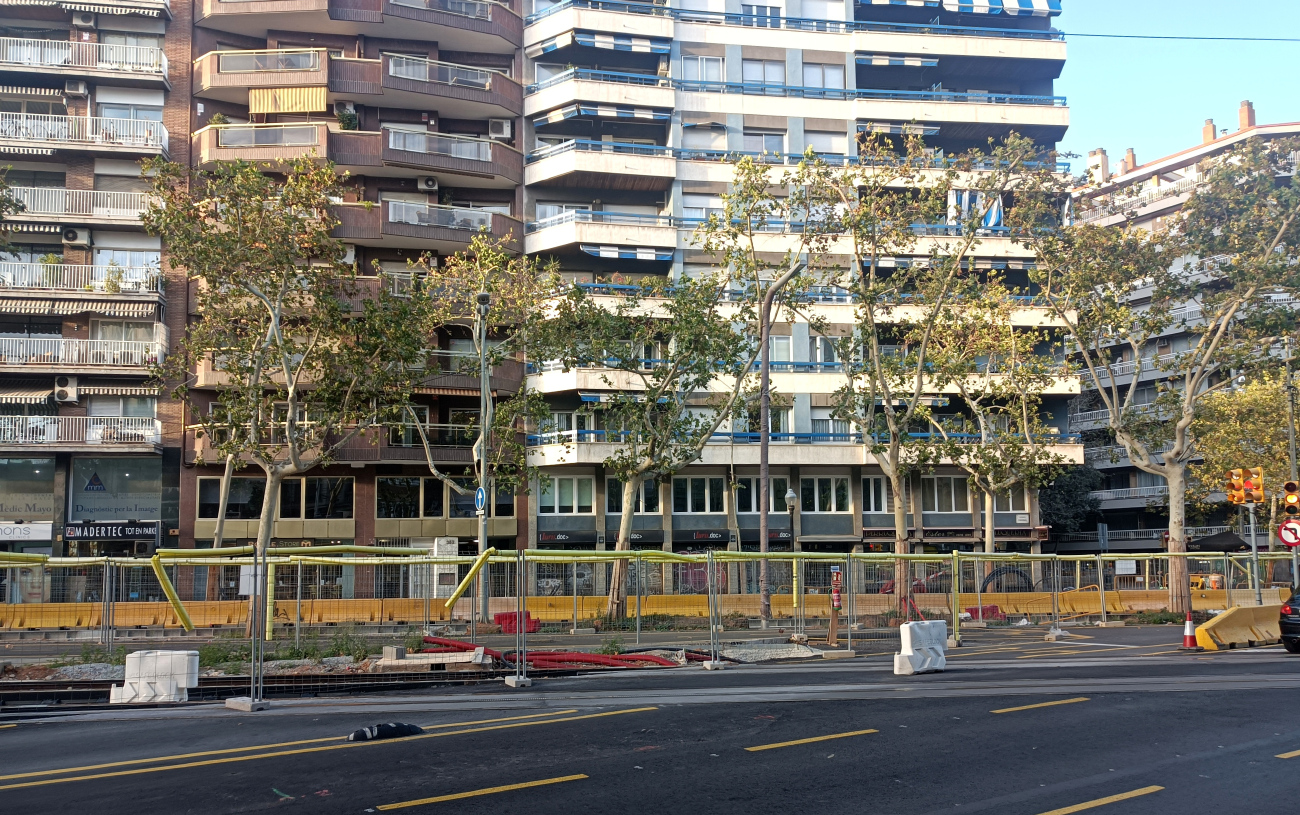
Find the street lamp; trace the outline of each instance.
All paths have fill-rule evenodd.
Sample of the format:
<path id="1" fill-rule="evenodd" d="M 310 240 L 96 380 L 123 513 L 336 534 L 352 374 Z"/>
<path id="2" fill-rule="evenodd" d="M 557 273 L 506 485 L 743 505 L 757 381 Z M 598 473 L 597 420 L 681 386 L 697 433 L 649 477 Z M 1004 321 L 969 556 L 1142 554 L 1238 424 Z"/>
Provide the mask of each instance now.
<path id="1" fill-rule="evenodd" d="M 488 316 L 492 296 L 487 292 L 480 292 L 476 295 L 477 311 L 476 329 L 480 368 L 480 432 L 477 446 L 480 488 L 483 492 L 483 507 L 476 508 L 478 523 L 478 550 L 481 555 L 488 547 L 488 532 L 487 513 L 492 499 L 488 471 L 488 435 L 492 420 L 492 410 L 487 349 L 488 329 Z M 480 593 L 480 620 L 486 624 L 489 618 L 490 569 L 483 569 L 482 574 L 482 589 Z"/>

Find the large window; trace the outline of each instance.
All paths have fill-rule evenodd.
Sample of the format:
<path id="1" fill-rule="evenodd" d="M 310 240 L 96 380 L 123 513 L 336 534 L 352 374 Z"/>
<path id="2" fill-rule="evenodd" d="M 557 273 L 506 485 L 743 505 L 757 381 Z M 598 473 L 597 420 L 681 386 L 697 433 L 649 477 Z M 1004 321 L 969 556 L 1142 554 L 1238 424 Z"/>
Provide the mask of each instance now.
<path id="1" fill-rule="evenodd" d="M 863 494 L 863 512 L 881 514 L 889 511 L 886 500 L 887 496 L 885 480 L 883 477 L 873 476 L 862 478 Z"/>
<path id="2" fill-rule="evenodd" d="M 995 495 L 995 512 L 1027 512 L 1027 506 L 1026 495 L 1023 486 L 1016 485 L 1007 492 Z"/>
<path id="3" fill-rule="evenodd" d="M 423 488 L 423 518 L 444 518 L 444 503 L 445 484 L 437 478 L 425 478 Z"/>
<path id="4" fill-rule="evenodd" d="M 158 520 L 161 516 L 161 457 L 106 457 L 102 458 L 74 458 L 68 492 L 69 520 Z"/>
<path id="5" fill-rule="evenodd" d="M 715 56 L 682 56 L 682 79 L 690 81 L 705 81 L 720 82 L 724 79 L 723 58 Z"/>
<path id="6" fill-rule="evenodd" d="M 449 498 L 448 502 L 449 518 L 472 518 L 477 517 L 477 511 L 475 505 L 475 498 L 476 486 L 474 480 L 469 478 L 458 478 L 453 481 L 464 490 L 464 494 L 455 490 L 449 489 Z"/>
<path id="7" fill-rule="evenodd" d="M 260 518 L 265 494 L 265 478 L 257 477 L 232 477 L 225 512 L 226 520 L 255 520 Z M 205 478 L 199 478 L 198 491 L 198 517 L 202 519 L 214 519 L 219 518 L 221 478 Z"/>
<path id="8" fill-rule="evenodd" d="M 969 511 L 967 478 L 959 476 L 922 476 L 922 511 L 941 513 Z"/>
<path id="9" fill-rule="evenodd" d="M 768 60 L 746 59 L 742 61 L 742 79 L 746 84 L 785 85 L 785 62 L 777 60 Z"/>
<path id="10" fill-rule="evenodd" d="M 801 512 L 824 513 L 850 511 L 849 479 L 836 477 L 801 478 Z"/>
<path id="11" fill-rule="evenodd" d="M 54 512 L 54 496 L 55 458 L 0 458 L 0 483 L 5 486 L 0 492 L 0 520 L 48 521 L 52 519 Z"/>
<path id="12" fill-rule="evenodd" d="M 588 514 L 594 512 L 594 479 L 589 477 L 542 477 L 540 481 L 539 514 Z"/>
<path id="13" fill-rule="evenodd" d="M 718 477 L 673 478 L 673 512 L 678 514 L 691 513 L 725 513 L 725 492 L 726 478 Z"/>
<path id="14" fill-rule="evenodd" d="M 342 478 L 332 477 L 304 478 L 304 518 L 308 520 L 341 519 L 351 519 L 353 515 L 353 489 L 354 479 L 347 477 Z"/>
<path id="15" fill-rule="evenodd" d="M 807 87 L 831 89 L 845 89 L 845 66 L 841 64 L 811 63 L 803 63 L 803 85 Z"/>
<path id="16" fill-rule="evenodd" d="M 758 478 L 743 477 L 736 479 L 735 492 L 736 512 L 740 514 L 749 513 L 758 513 L 760 509 L 761 498 L 758 492 L 761 482 Z M 788 487 L 788 480 L 784 477 L 774 477 L 770 479 L 769 513 L 779 513 L 788 511 L 785 498 Z"/>
<path id="17" fill-rule="evenodd" d="M 391 519 L 412 519 L 420 517 L 421 507 L 421 479 L 417 477 L 376 478 L 376 518 Z"/>
<path id="18" fill-rule="evenodd" d="M 640 493 L 635 497 L 635 513 L 653 514 L 660 512 L 659 497 L 659 486 L 657 482 L 651 480 L 642 482 Z M 610 477 L 607 481 L 607 506 L 606 511 L 611 514 L 621 514 L 623 510 L 622 506 L 623 486 L 622 481 Z"/>

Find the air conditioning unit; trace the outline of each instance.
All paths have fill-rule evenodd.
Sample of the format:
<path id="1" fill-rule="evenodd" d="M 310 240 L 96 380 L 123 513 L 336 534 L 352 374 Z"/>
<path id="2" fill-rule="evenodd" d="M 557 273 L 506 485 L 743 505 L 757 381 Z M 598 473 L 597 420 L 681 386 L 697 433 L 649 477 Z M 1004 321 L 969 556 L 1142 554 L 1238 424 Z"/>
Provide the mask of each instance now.
<path id="1" fill-rule="evenodd" d="M 78 378 L 74 376 L 59 376 L 55 378 L 54 397 L 54 401 L 62 403 L 78 402 Z"/>
<path id="2" fill-rule="evenodd" d="M 77 27 L 92 28 L 96 27 L 96 14 L 92 12 L 77 11 L 72 13 L 72 24 Z"/>
<path id="3" fill-rule="evenodd" d="M 335 114 L 344 113 L 356 114 L 355 103 L 350 101 L 340 101 L 335 103 Z"/>
<path id="4" fill-rule="evenodd" d="M 493 139 L 509 139 L 512 135 L 512 120 L 508 119 L 489 119 L 489 137 Z"/>
<path id="5" fill-rule="evenodd" d="M 88 95 L 88 90 L 87 83 L 83 80 L 66 80 L 64 93 L 68 96 L 84 97 Z"/>
<path id="6" fill-rule="evenodd" d="M 418 189 L 424 192 L 437 192 L 439 188 L 439 183 L 437 177 L 431 176 L 423 176 L 418 178 Z"/>
<path id="7" fill-rule="evenodd" d="M 345 249 L 345 253 L 341 261 L 344 265 L 350 265 L 356 263 L 356 247 L 353 245 L 346 245 Z"/>
<path id="8" fill-rule="evenodd" d="M 90 230 L 68 227 L 63 229 L 62 234 L 62 240 L 65 245 L 76 247 L 87 248 L 90 246 Z"/>
<path id="9" fill-rule="evenodd" d="M 151 557 L 156 549 L 156 543 L 152 541 L 136 541 L 133 545 L 133 555 L 136 557 Z"/>

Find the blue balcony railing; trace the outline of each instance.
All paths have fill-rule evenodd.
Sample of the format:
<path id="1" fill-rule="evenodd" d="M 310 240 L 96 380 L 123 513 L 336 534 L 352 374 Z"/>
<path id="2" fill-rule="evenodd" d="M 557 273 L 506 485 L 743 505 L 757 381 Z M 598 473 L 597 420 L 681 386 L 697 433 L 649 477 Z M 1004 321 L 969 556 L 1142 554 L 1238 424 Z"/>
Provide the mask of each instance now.
<path id="1" fill-rule="evenodd" d="M 527 446 L 534 447 L 555 444 L 610 443 L 626 443 L 633 440 L 633 434 L 628 431 L 600 430 L 566 430 L 531 434 L 527 435 Z M 849 444 L 860 445 L 866 443 L 862 432 L 826 433 L 775 432 L 768 435 L 772 443 L 785 444 Z M 710 435 L 709 444 L 758 444 L 761 440 L 758 432 L 717 432 Z M 1038 443 L 1057 444 L 1081 444 L 1081 436 L 1077 434 L 1041 434 L 1036 439 Z M 982 438 L 979 434 L 961 433 L 948 433 L 948 441 L 960 444 L 982 444 Z M 909 433 L 907 438 L 917 441 L 941 441 L 940 435 L 932 433 Z M 888 437 L 878 433 L 872 441 L 883 443 L 888 441 Z"/>

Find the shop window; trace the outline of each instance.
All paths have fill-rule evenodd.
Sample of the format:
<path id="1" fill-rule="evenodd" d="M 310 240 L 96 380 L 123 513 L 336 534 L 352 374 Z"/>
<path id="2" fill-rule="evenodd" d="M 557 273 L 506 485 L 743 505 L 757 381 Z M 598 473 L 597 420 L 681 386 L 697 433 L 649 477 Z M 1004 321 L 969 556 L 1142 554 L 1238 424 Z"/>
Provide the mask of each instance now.
<path id="1" fill-rule="evenodd" d="M 279 518 L 284 519 L 297 519 L 302 517 L 302 481 L 298 479 L 291 479 L 281 482 L 281 488 L 279 506 Z"/>
<path id="2" fill-rule="evenodd" d="M 304 518 L 308 520 L 349 519 L 353 518 L 353 490 L 354 478 L 319 477 L 304 479 Z"/>
<path id="3" fill-rule="evenodd" d="M 884 477 L 873 476 L 862 478 L 863 496 L 863 513 L 883 514 L 889 512 L 886 501 L 886 486 Z"/>
<path id="4" fill-rule="evenodd" d="M 634 514 L 655 514 L 660 511 L 659 498 L 659 484 L 653 480 L 642 482 L 640 493 L 635 498 Z M 623 483 L 618 479 L 609 478 L 607 482 L 607 512 L 611 514 L 622 514 Z"/>
<path id="5" fill-rule="evenodd" d="M 421 505 L 421 479 L 417 477 L 376 478 L 376 518 L 391 519 L 411 519 L 420 517 Z"/>
<path id="6" fill-rule="evenodd" d="M 542 477 L 540 481 L 539 514 L 588 514 L 594 511 L 594 479 L 577 477 Z"/>
<path id="7" fill-rule="evenodd" d="M 736 479 L 735 497 L 737 513 L 758 513 L 760 509 L 761 498 L 758 492 L 761 482 L 758 478 L 743 477 Z M 769 513 L 788 512 L 785 497 L 788 487 L 788 480 L 784 477 L 774 477 L 770 479 Z"/>
<path id="8" fill-rule="evenodd" d="M 4 484 L 4 489 L 0 494 L 0 520 L 13 521 L 50 520 L 54 514 L 54 496 L 55 460 L 51 458 L 0 458 L 0 484 Z"/>
<path id="9" fill-rule="evenodd" d="M 673 512 L 678 514 L 691 513 L 706 513 L 713 514 L 726 512 L 724 499 L 726 479 L 722 477 L 673 478 Z"/>
<path id="10" fill-rule="evenodd" d="M 438 478 L 425 478 L 423 486 L 423 518 L 444 518 L 444 500 L 445 484 Z"/>
<path id="11" fill-rule="evenodd" d="M 69 520 L 155 520 L 161 518 L 161 457 L 104 457 L 100 458 L 73 458 L 71 480 L 68 488 Z"/>

